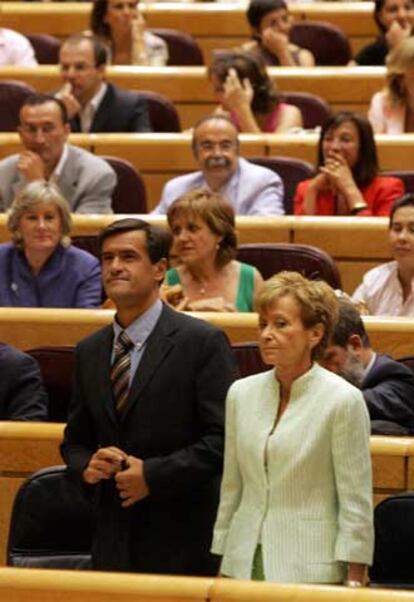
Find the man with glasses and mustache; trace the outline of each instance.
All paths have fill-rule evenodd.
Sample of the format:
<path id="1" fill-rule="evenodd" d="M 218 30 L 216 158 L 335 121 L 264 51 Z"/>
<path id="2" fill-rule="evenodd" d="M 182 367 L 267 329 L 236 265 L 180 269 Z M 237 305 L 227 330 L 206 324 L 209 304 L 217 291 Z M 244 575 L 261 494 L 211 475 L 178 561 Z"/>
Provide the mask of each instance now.
<path id="1" fill-rule="evenodd" d="M 239 143 L 237 130 L 231 121 L 224 115 L 217 114 L 202 118 L 194 127 L 192 143 L 193 155 L 201 170 L 177 177 L 169 181 L 164 187 L 160 202 L 152 213 L 157 214 L 165 214 L 174 200 L 180 196 L 196 188 L 207 188 L 215 192 L 220 192 L 232 205 L 236 214 L 241 215 L 284 215 L 283 199 L 284 195 L 283 184 L 279 176 L 269 169 L 253 164 L 239 156 Z"/>
<path id="2" fill-rule="evenodd" d="M 47 180 L 57 185 L 68 202 L 72 212 L 81 213 L 112 213 L 111 204 L 111 196 L 116 183 L 116 175 L 106 161 L 82 149 L 67 143 L 67 138 L 70 131 L 66 108 L 62 101 L 51 96 L 34 94 L 27 97 L 20 109 L 20 123 L 18 131 L 24 148 L 21 153 L 7 157 L 0 162 L 0 211 L 6 211 L 10 206 L 17 192 L 28 183 L 35 180 Z"/>

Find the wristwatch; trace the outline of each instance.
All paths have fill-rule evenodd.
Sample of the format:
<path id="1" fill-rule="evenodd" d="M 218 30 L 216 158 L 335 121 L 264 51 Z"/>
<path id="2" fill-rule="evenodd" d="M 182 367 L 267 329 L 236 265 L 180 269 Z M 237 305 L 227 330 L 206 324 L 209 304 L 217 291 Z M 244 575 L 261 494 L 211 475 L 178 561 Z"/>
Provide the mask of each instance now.
<path id="1" fill-rule="evenodd" d="M 358 203 L 351 209 L 350 213 L 353 214 L 355 214 L 365 209 L 367 209 L 368 205 L 364 203 Z"/>

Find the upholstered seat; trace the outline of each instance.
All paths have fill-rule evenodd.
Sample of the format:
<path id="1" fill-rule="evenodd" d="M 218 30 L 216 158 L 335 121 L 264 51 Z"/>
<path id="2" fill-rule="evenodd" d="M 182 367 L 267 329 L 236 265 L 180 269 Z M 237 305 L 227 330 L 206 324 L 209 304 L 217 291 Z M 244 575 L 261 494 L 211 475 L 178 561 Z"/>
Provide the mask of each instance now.
<path id="1" fill-rule="evenodd" d="M 117 184 L 112 194 L 112 208 L 115 214 L 130 213 L 147 213 L 147 204 L 145 183 L 137 168 L 128 161 L 120 158 L 109 156 L 100 156 L 109 163 L 114 170 L 117 176 Z"/>
<path id="2" fill-rule="evenodd" d="M 61 43 L 59 39 L 51 35 L 44 33 L 40 34 L 26 34 L 34 50 L 36 59 L 39 64 L 57 64 L 59 61 L 59 54 Z"/>
<path id="3" fill-rule="evenodd" d="M 309 245 L 305 245 L 284 243 L 267 244 L 247 244 L 238 246 L 237 259 L 244 262 L 249 263 L 256 267 L 265 279 L 269 278 L 273 275 L 283 270 L 296 271 L 309 279 L 324 280 L 334 288 L 338 289 L 342 288 L 339 272 L 333 259 L 323 250 Z"/>
<path id="4" fill-rule="evenodd" d="M 290 38 L 291 42 L 311 51 L 315 58 L 316 65 L 347 65 L 353 56 L 348 38 L 344 32 L 334 24 L 322 21 L 298 21 L 293 24 L 290 34 Z"/>
<path id="5" fill-rule="evenodd" d="M 169 57 L 167 65 L 178 65 L 182 66 L 189 65 L 203 65 L 204 63 L 203 54 L 201 48 L 193 37 L 187 33 L 175 29 L 163 28 L 151 28 L 150 31 L 154 34 L 164 39 L 167 44 L 168 48 Z"/>
<path id="6" fill-rule="evenodd" d="M 19 124 L 19 114 L 21 106 L 27 97 L 36 92 L 34 88 L 20 81 L 10 80 L 0 81 L 0 132 L 14 132 Z"/>
<path id="7" fill-rule="evenodd" d="M 21 486 L 14 501 L 9 533 L 7 553 L 7 565 L 17 567 L 76 569 L 90 569 L 90 552 L 94 527 L 94 514 L 92 506 L 74 483 L 68 479 L 65 466 L 54 466 L 39 471 L 30 476 Z"/>
<path id="8" fill-rule="evenodd" d="M 305 161 L 289 157 L 249 157 L 249 161 L 257 164 L 272 170 L 280 176 L 284 185 L 284 208 L 286 214 L 293 214 L 293 201 L 297 185 L 304 180 L 314 177 L 314 169 L 312 165 Z"/>

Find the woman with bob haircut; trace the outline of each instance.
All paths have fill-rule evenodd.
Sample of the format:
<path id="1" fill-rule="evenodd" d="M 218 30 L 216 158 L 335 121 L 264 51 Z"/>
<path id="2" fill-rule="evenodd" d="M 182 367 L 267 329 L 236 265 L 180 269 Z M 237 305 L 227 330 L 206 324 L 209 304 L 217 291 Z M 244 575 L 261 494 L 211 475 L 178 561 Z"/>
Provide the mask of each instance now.
<path id="1" fill-rule="evenodd" d="M 338 315 L 338 303 L 334 291 L 323 281 L 309 281 L 296 272 L 281 272 L 265 282 L 256 299 L 256 307 L 259 314 L 259 347 L 263 359 L 272 369 L 237 381 L 230 387 L 226 401 L 225 451 L 220 500 L 211 552 L 222 556 L 221 574 L 228 577 L 294 583 L 344 583 L 349 586 L 363 585 L 366 565 L 372 561 L 373 545 L 372 490 L 369 417 L 362 393 L 343 378 L 322 368 L 316 361 L 323 356 Z"/>
<path id="2" fill-rule="evenodd" d="M 414 23 L 414 5 L 412 0 L 375 0 L 374 5 L 374 19 L 380 32 L 379 36 L 374 42 L 363 48 L 359 51 L 354 60 L 358 65 L 373 66 L 378 66 L 385 65 L 387 55 L 393 49 L 403 40 L 412 35 L 412 31 Z"/>
<path id="3" fill-rule="evenodd" d="M 286 132 L 295 127 L 302 127 L 303 123 L 300 111 L 296 106 L 284 103 L 281 99 L 274 83 L 270 80 L 263 62 L 249 53 L 243 52 L 225 52 L 217 54 L 209 71 L 209 75 L 213 88 L 214 95 L 220 104 L 216 112 L 229 114 L 230 118 L 239 131 L 245 133 L 279 133 Z"/>
<path id="4" fill-rule="evenodd" d="M 13 242 L 0 244 L 0 306 L 86 308 L 99 307 L 101 300 L 101 275 L 99 261 L 92 255 L 71 245 L 69 235 L 72 221 L 69 206 L 56 186 L 43 180 L 37 180 L 28 184 L 18 193 L 10 208 L 7 221 L 7 226 Z"/>
<path id="5" fill-rule="evenodd" d="M 136 65 L 163 66 L 167 64 L 168 58 L 168 47 L 163 39 L 146 30 L 144 18 L 139 10 L 139 0 L 94 0 L 90 20 L 90 29 L 94 35 L 106 42 L 110 51 L 111 63 L 115 65 Z"/>
<path id="6" fill-rule="evenodd" d="M 344 111 L 334 115 L 325 122 L 321 131 L 318 145 L 317 176 L 299 183 L 294 200 L 294 214 L 299 215 L 343 215 L 366 216 L 388 216 L 392 202 L 404 193 L 403 183 L 397 178 L 378 175 L 379 168 L 376 147 L 372 127 L 366 118 L 357 113 Z"/>
<path id="7" fill-rule="evenodd" d="M 263 281 L 259 272 L 253 267 L 235 260 L 237 249 L 237 238 L 235 230 L 235 217 L 233 208 L 220 194 L 212 192 L 207 189 L 196 189 L 177 198 L 167 211 L 167 220 L 173 236 L 173 248 L 178 260 L 178 266 L 168 270 L 162 291 L 163 299 L 180 310 L 207 311 L 230 311 L 249 312 L 253 311 L 253 300 Z"/>
<path id="8" fill-rule="evenodd" d="M 414 65 L 414 38 L 410 37 L 399 44 L 388 56 L 387 60 L 386 85 L 382 91 L 378 92 L 372 97 L 368 116 L 375 133 L 396 134 L 414 132 L 414 81 L 413 77 Z"/>
<path id="9" fill-rule="evenodd" d="M 251 28 L 253 41 L 243 45 L 241 49 L 251 53 L 258 57 L 270 66 L 312 66 L 316 63 L 313 56 L 309 50 L 301 48 L 289 42 L 289 36 L 292 25 L 292 20 L 289 14 L 287 5 L 284 0 L 251 0 L 247 12 L 247 19 Z"/>
<path id="10" fill-rule="evenodd" d="M 389 226 L 389 246 L 393 261 L 378 266 L 370 270 L 365 274 L 361 283 L 353 294 L 352 300 L 360 309 L 362 313 L 373 315 L 404 316 L 414 317 L 414 292 L 411 287 L 414 280 L 414 194 L 407 194 L 395 202 L 391 208 Z"/>

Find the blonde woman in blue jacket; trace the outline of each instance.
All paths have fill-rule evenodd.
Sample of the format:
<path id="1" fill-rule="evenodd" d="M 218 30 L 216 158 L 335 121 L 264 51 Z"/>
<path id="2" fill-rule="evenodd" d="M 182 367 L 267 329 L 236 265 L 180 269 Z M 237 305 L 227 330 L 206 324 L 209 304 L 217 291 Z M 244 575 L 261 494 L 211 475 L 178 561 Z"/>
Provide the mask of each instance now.
<path id="1" fill-rule="evenodd" d="M 211 552 L 222 555 L 221 574 L 233 578 L 299 583 L 346 583 L 354 586 L 363 584 L 366 566 L 372 561 L 373 545 L 371 464 L 369 445 L 369 418 L 361 392 L 337 375 L 326 370 L 316 363 L 326 347 L 337 315 L 338 305 L 334 292 L 326 283 L 307 280 L 296 272 L 282 272 L 267 281 L 257 299 L 259 318 L 261 355 L 267 364 L 274 366 L 273 370 L 236 381 L 230 388 L 227 399 L 225 460 L 220 502 Z"/>

